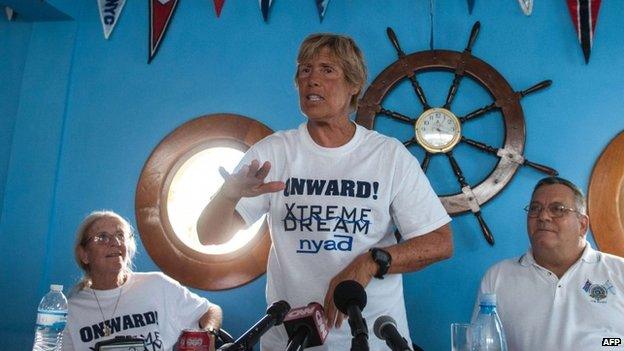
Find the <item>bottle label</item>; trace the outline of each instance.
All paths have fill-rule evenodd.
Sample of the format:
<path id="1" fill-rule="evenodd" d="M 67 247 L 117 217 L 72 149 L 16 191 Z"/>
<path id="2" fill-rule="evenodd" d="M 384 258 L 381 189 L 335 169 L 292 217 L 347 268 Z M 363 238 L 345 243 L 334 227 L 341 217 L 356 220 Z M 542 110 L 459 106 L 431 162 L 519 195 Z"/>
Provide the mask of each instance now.
<path id="1" fill-rule="evenodd" d="M 43 311 L 39 310 L 37 316 L 37 322 L 36 320 L 37 327 L 49 327 L 60 331 L 64 329 L 67 319 L 67 311 Z"/>

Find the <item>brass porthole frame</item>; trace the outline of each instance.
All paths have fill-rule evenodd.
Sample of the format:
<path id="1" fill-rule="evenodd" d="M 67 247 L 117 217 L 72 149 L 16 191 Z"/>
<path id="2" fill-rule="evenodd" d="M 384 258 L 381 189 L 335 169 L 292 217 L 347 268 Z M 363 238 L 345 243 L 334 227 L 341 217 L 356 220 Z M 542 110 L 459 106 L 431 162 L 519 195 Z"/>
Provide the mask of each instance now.
<path id="1" fill-rule="evenodd" d="M 624 158 L 624 130 L 611 141 L 598 158 L 591 175 L 588 193 L 588 212 L 590 219 L 590 226 L 599 249 L 604 252 L 624 257 L 624 168 L 622 162 Z"/>

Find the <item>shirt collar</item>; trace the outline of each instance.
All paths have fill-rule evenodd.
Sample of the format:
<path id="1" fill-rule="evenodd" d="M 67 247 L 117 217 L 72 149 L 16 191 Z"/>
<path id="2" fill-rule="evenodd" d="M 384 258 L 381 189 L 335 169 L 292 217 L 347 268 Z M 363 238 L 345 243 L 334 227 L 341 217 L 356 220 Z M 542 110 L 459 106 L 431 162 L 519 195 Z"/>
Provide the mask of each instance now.
<path id="1" fill-rule="evenodd" d="M 600 259 L 600 252 L 592 248 L 591 244 L 586 240 L 586 245 L 580 260 L 587 263 L 597 263 Z M 534 264 L 537 264 L 533 256 L 531 247 L 526 253 L 519 257 L 518 262 L 521 266 L 528 267 Z"/>

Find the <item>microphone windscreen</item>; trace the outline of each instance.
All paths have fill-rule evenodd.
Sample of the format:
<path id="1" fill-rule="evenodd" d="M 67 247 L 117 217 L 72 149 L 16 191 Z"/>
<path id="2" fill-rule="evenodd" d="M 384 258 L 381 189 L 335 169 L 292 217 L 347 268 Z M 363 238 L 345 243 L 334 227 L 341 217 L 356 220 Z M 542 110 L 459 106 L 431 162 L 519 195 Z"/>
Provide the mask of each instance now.
<path id="1" fill-rule="evenodd" d="M 342 313 L 347 314 L 348 306 L 352 303 L 359 307 L 360 310 L 363 310 L 367 303 L 367 296 L 363 286 L 356 281 L 352 280 L 343 281 L 337 285 L 334 291 L 334 302 L 336 306 Z"/>
<path id="2" fill-rule="evenodd" d="M 329 331 L 326 324 L 323 307 L 319 303 L 313 302 L 304 307 L 294 308 L 287 314 L 283 322 L 287 333 L 290 339 L 295 335 L 300 328 L 306 328 L 308 331 L 308 338 L 307 347 L 310 347 L 322 345 L 327 337 Z"/>
<path id="3" fill-rule="evenodd" d="M 393 325 L 396 329 L 396 322 L 392 317 L 385 315 L 378 317 L 375 322 L 373 328 L 374 333 L 378 338 L 383 340 L 384 338 L 382 335 L 382 329 L 387 325 Z"/>
<path id="4" fill-rule="evenodd" d="M 289 304 L 285 301 L 281 300 L 274 303 L 267 309 L 267 315 L 268 315 L 275 319 L 275 325 L 280 325 L 291 308 Z"/>

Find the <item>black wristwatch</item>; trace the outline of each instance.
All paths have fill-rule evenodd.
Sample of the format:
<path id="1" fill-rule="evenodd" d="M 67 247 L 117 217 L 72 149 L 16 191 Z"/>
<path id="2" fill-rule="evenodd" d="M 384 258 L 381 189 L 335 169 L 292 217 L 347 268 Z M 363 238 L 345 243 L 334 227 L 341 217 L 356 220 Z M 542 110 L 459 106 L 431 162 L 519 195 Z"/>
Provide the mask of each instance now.
<path id="1" fill-rule="evenodd" d="M 369 250 L 371 254 L 373 260 L 378 266 L 378 270 L 374 277 L 379 279 L 383 279 L 385 274 L 387 273 L 390 267 L 392 260 L 390 253 L 383 249 L 379 248 L 373 248 Z"/>

